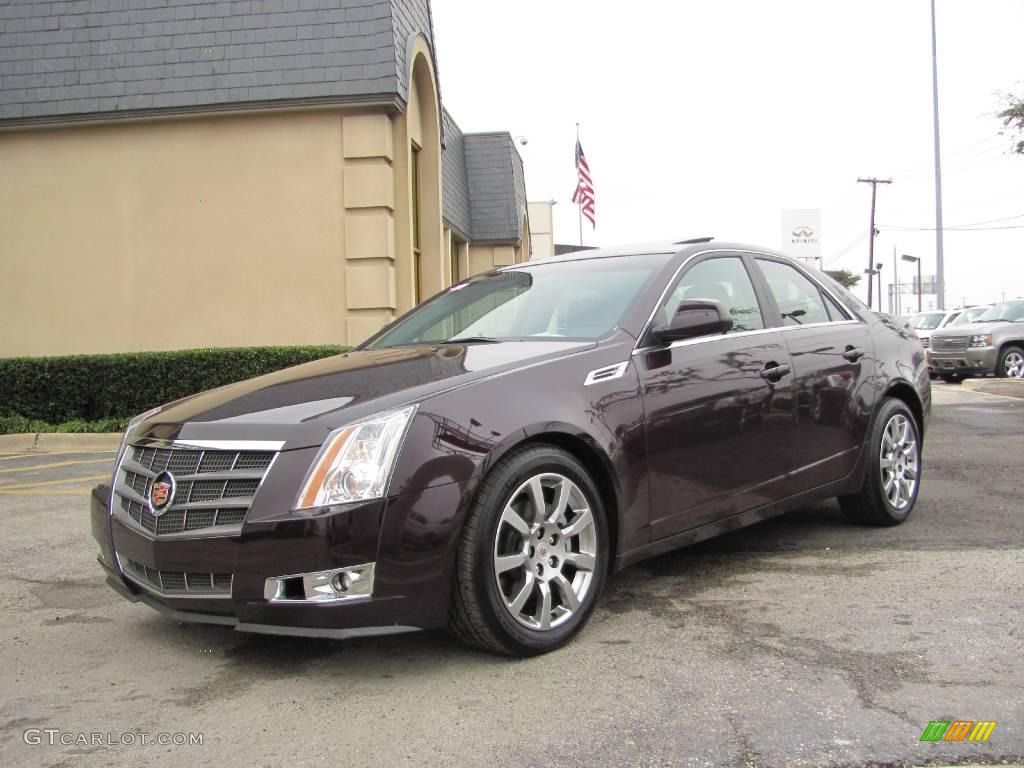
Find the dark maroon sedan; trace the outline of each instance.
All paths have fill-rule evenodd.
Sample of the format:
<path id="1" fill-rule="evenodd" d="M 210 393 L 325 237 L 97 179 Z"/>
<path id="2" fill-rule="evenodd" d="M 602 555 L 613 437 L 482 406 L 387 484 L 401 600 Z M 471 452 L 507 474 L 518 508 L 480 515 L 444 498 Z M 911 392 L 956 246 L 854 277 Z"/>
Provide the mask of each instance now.
<path id="1" fill-rule="evenodd" d="M 352 352 L 194 396 L 141 415 L 127 429 L 112 484 L 93 491 L 92 525 L 108 581 L 119 593 L 183 620 L 225 624 L 250 632 L 346 637 L 445 627 L 471 645 L 524 656 L 549 651 L 569 641 L 593 612 L 609 573 L 648 557 L 832 496 L 853 522 L 892 526 L 908 518 L 920 488 L 922 438 L 931 406 L 925 354 L 913 333 L 866 308 L 830 279 L 773 252 L 703 240 L 596 251 L 503 268 L 462 281 L 393 323 Z"/>

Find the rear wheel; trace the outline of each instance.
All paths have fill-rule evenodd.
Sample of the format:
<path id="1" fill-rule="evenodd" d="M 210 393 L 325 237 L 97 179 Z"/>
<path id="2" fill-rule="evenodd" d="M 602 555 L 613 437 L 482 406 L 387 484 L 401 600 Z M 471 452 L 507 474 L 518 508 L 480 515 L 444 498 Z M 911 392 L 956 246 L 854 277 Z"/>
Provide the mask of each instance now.
<path id="1" fill-rule="evenodd" d="M 852 522 L 865 525 L 890 526 L 902 523 L 909 515 L 916 501 L 921 478 L 921 442 L 917 424 L 911 411 L 903 401 L 888 397 L 881 407 L 872 432 L 868 465 L 862 489 L 859 493 L 839 498 L 840 507 L 845 517 Z"/>
<path id="2" fill-rule="evenodd" d="M 1024 378 L 1024 349 L 1016 346 L 1009 346 L 1002 351 L 996 370 L 996 375 L 1000 377 L 1011 378 Z"/>
<path id="3" fill-rule="evenodd" d="M 589 617 L 602 590 L 608 568 L 608 529 L 598 490 L 584 467 L 570 454 L 553 446 L 539 445 L 516 451 L 498 463 L 487 476 L 468 516 L 457 556 L 449 628 L 461 641 L 495 652 L 527 657 L 553 650 L 568 642 Z"/>

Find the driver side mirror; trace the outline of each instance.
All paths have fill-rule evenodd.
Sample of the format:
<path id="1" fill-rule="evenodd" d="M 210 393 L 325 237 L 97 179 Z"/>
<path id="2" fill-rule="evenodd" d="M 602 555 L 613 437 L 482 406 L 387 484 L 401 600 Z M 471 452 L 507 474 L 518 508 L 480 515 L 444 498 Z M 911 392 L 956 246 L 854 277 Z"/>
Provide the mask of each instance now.
<path id="1" fill-rule="evenodd" d="M 667 324 L 662 324 L 652 328 L 651 334 L 659 343 L 668 343 L 713 334 L 726 333 L 733 327 L 733 321 L 724 305 L 717 301 L 707 299 L 681 300 Z"/>

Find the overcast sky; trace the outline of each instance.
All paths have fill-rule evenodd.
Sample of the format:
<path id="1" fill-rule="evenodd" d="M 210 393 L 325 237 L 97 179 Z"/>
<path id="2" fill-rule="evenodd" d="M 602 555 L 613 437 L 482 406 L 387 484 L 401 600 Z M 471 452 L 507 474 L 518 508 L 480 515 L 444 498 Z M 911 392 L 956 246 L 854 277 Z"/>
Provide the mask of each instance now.
<path id="1" fill-rule="evenodd" d="M 465 131 L 504 130 L 529 138 L 523 153 L 530 200 L 556 199 L 556 241 L 578 241 L 573 152 L 577 120 L 596 188 L 597 231 L 584 221 L 584 243 L 599 245 L 707 235 L 779 248 L 782 208 L 821 208 L 825 266 L 860 272 L 866 267 L 870 186 L 856 183 L 857 176 L 893 177 L 894 185 L 879 188 L 876 260 L 884 262 L 884 285 L 892 280 L 893 250 L 925 257 L 924 273 L 934 273 L 934 185 L 932 171 L 931 57 L 929 0 L 711 0 L 606 2 L 575 0 L 432 0 L 443 103 Z M 937 0 L 945 227 L 988 222 L 979 226 L 1016 228 L 945 232 L 947 306 L 1024 295 L 1024 157 L 1009 153 L 1011 139 L 994 115 L 1002 103 L 999 92 L 1024 91 L 1024 57 L 1019 36 L 1024 27 L 1024 0 Z"/>

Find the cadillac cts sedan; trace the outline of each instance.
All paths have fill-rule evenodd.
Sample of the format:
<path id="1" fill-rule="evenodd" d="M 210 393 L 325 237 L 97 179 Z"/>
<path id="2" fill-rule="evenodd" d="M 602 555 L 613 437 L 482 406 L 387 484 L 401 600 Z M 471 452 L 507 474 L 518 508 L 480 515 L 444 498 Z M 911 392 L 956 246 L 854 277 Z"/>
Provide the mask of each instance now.
<path id="1" fill-rule="evenodd" d="M 912 332 L 869 310 L 829 278 L 774 252 L 702 240 L 593 251 L 498 269 L 459 282 L 389 325 L 354 351 L 193 396 L 140 415 L 126 429 L 111 484 L 94 490 L 90 520 L 108 582 L 119 593 L 181 620 L 225 624 L 247 632 L 346 637 L 445 627 L 468 644 L 505 654 L 530 655 L 557 649 L 577 633 L 592 613 L 610 574 L 632 563 L 823 499 L 837 497 L 843 513 L 854 523 L 891 527 L 908 518 L 921 487 L 921 445 L 931 406 L 925 354 Z"/>

